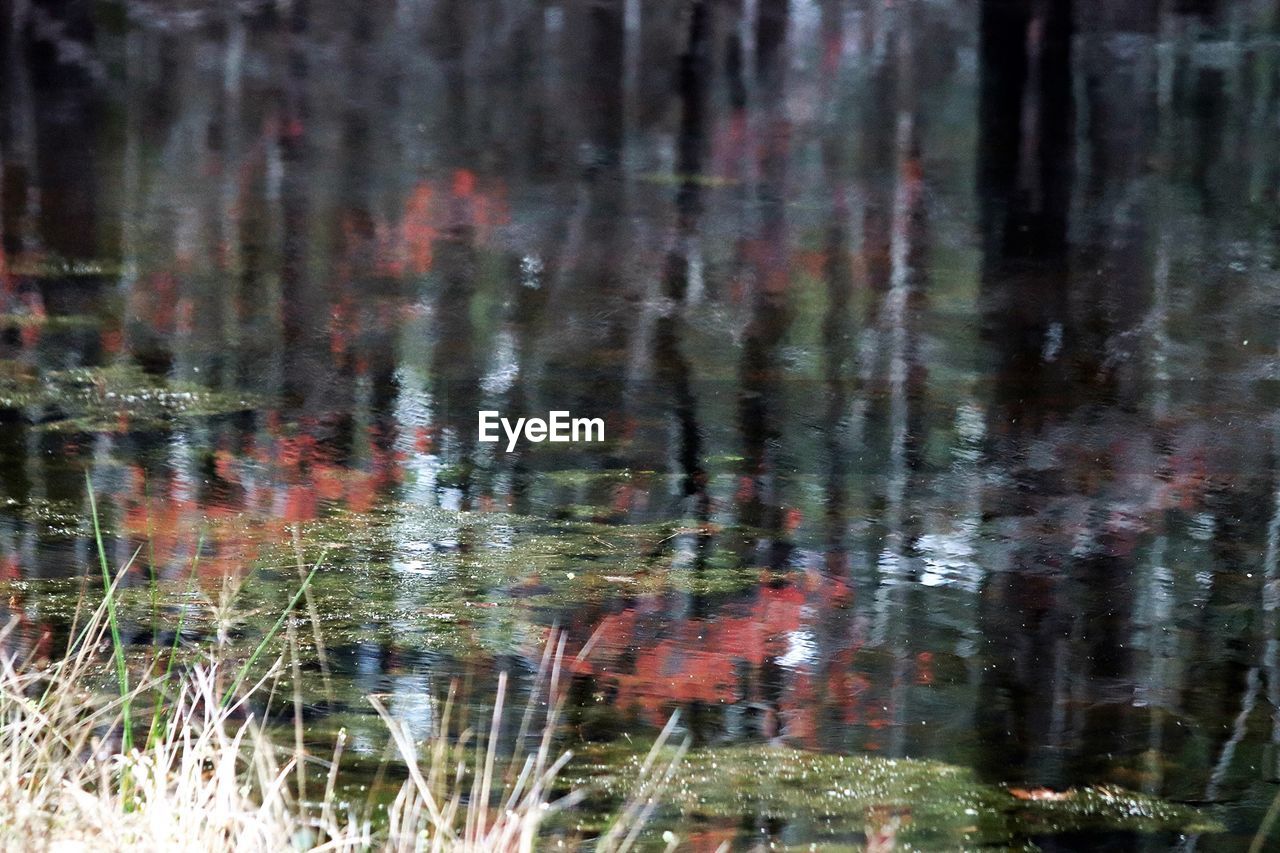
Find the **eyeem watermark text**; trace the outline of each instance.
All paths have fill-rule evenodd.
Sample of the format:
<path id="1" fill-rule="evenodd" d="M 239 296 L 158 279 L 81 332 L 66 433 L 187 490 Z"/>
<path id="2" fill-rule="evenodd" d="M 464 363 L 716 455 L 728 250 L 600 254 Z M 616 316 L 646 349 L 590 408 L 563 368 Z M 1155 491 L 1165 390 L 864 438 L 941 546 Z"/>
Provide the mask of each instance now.
<path id="1" fill-rule="evenodd" d="M 547 441 L 555 443 L 582 442 L 599 442 L 604 440 L 604 420 L 600 418 L 575 418 L 567 411 L 550 411 L 547 418 L 518 418 L 514 422 L 504 417 L 496 410 L 479 411 L 479 441 L 492 443 L 501 441 L 499 430 L 506 436 L 506 452 L 513 452 L 520 437 L 532 443 Z"/>

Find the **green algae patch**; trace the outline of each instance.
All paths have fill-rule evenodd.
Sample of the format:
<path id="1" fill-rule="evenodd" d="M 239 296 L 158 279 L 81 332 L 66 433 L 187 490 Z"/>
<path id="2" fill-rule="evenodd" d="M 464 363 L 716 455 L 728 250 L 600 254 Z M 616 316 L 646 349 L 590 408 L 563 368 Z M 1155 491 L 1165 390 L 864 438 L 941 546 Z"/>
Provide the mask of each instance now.
<path id="1" fill-rule="evenodd" d="M 10 497 L 0 502 L 0 515 L 21 519 L 41 535 L 67 538 L 92 535 L 91 521 L 86 518 L 80 503 L 72 500 L 58 500 L 29 496 L 21 501 Z"/>
<path id="2" fill-rule="evenodd" d="M 557 469 L 539 472 L 539 477 L 552 486 L 575 489 L 599 486 L 613 486 L 640 481 L 645 481 L 656 477 L 665 476 L 660 473 L 641 469 L 610 468 L 606 469 Z"/>
<path id="3" fill-rule="evenodd" d="M 0 313 L 0 329 L 25 329 L 36 328 L 53 331 L 58 330 L 74 330 L 95 328 L 100 325 L 100 321 L 96 318 L 84 315 L 50 315 L 31 313 L 11 313 Z"/>
<path id="4" fill-rule="evenodd" d="M 27 419 L 46 430 L 72 432 L 115 432 L 134 428 L 158 426 L 179 418 L 210 416 L 250 410 L 257 404 L 243 396 L 208 390 L 194 383 L 164 380 L 146 373 L 135 365 L 124 363 L 103 367 L 85 367 L 38 372 L 15 362 L 2 362 L 0 366 L 0 408 L 23 410 Z"/>
<path id="5" fill-rule="evenodd" d="M 302 533 L 308 563 L 328 549 L 327 563 L 383 570 L 383 578 L 397 578 L 414 590 L 435 589 L 437 603 L 465 590 L 491 601 L 488 606 L 574 606 L 607 600 L 623 592 L 629 595 L 674 592 L 713 594 L 748 590 L 759 578 L 759 569 L 742 566 L 728 549 L 719 549 L 701 566 L 682 565 L 674 549 L 678 538 L 697 534 L 696 529 L 671 523 L 622 525 L 570 520 L 552 521 L 507 513 L 454 511 L 400 504 L 364 514 L 341 512 L 305 526 Z M 267 564 L 286 564 L 294 559 L 286 546 L 264 556 Z"/>
<path id="6" fill-rule="evenodd" d="M 713 189 L 736 186 L 741 182 L 734 178 L 701 173 L 652 172 L 640 176 L 640 179 L 648 183 L 664 186 L 676 186 L 687 183 L 692 184 L 705 188 Z"/>
<path id="7" fill-rule="evenodd" d="M 752 826 L 762 821 L 789 826 L 787 836 L 804 837 L 804 843 L 849 843 L 859 834 L 890 831 L 903 849 L 953 850 L 982 848 L 1029 849 L 1031 838 L 1071 831 L 1140 833 L 1209 832 L 1222 829 L 1195 809 L 1118 788 L 1087 788 L 1058 792 L 1028 792 L 981 783 L 970 769 L 935 761 L 815 753 L 784 747 L 755 745 L 692 750 L 687 754 L 664 795 L 667 823 L 658 818 L 655 827 L 677 822 L 686 836 L 708 825 Z M 588 786 L 611 801 L 620 801 L 645 756 L 621 749 L 615 744 L 584 749 L 574 763 L 572 784 Z"/>
<path id="8" fill-rule="evenodd" d="M 12 275 L 28 278 L 43 279 L 57 279 L 83 277 L 119 278 L 122 272 L 122 265 L 115 259 L 70 258 L 51 253 L 20 255 L 10 262 L 9 271 Z"/>
<path id="9" fill-rule="evenodd" d="M 1174 832 L 1210 833 L 1223 830 L 1222 826 L 1196 809 L 1115 786 L 1074 788 L 1063 792 L 1022 792 L 1017 789 L 1005 791 L 1018 802 L 1017 815 L 1023 827 L 1039 834 L 1083 830 L 1123 830 L 1141 833 Z"/>
<path id="10" fill-rule="evenodd" d="M 119 591 L 122 618 L 147 638 L 154 607 L 172 615 L 186 611 L 186 633 L 208 637 L 220 633 L 233 645 L 252 645 L 287 603 L 299 581 L 299 566 L 322 565 L 307 594 L 326 643 L 386 643 L 405 650 L 426 650 L 467 658 L 478 654 L 497 654 L 535 639 L 567 610 L 604 606 L 623 597 L 678 594 L 725 595 L 749 589 L 760 580 L 760 568 L 742 565 L 730 549 L 718 549 L 699 566 L 690 566 L 675 545 L 699 531 L 673 524 L 617 525 L 541 519 L 502 512 L 474 512 L 397 504 L 366 513 L 337 511 L 299 525 L 299 552 L 288 537 L 267 533 L 263 540 L 233 522 L 220 531 L 207 530 L 206 559 L 195 589 L 200 606 L 191 608 L 190 554 L 163 557 L 153 589 L 146 547 Z M 89 531 L 77 507 L 69 503 L 15 505 L 8 510 L 21 513 L 50 535 L 84 536 Z M 82 584 L 51 582 L 37 595 L 43 606 L 72 613 Z M 225 579 L 208 571 L 211 553 L 245 551 L 246 561 Z M 126 553 L 144 543 L 130 535 Z M 305 645 L 311 631 L 301 631 Z"/>

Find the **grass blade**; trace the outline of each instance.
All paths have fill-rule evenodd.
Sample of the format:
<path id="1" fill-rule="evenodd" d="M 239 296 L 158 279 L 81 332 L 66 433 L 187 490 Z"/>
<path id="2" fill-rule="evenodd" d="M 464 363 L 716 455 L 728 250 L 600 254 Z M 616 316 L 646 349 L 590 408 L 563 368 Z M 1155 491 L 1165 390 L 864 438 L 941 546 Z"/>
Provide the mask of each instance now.
<path id="1" fill-rule="evenodd" d="M 128 673 L 118 621 L 112 581 L 102 537 L 95 497 L 90 476 L 86 470 L 86 482 L 96 544 L 102 575 L 104 591 L 106 597 L 108 621 L 112 642 L 119 691 L 122 702 L 122 750 L 126 755 L 132 750 L 132 720 Z"/>
<path id="2" fill-rule="evenodd" d="M 230 703 L 252 667 L 265 649 L 283 627 L 287 618 L 301 599 L 318 571 L 324 556 L 323 554 L 311 571 L 302 582 L 299 588 L 286 606 L 273 626 L 260 642 L 246 662 L 242 665 L 230 686 L 221 699 L 221 704 L 224 708 Z"/>

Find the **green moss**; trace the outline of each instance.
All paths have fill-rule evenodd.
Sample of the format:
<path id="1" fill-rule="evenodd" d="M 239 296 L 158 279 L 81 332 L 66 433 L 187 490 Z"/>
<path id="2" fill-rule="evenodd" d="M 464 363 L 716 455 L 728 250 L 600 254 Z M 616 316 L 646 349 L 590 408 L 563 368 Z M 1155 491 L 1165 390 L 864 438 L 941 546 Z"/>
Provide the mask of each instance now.
<path id="1" fill-rule="evenodd" d="M 604 469 L 600 470 L 582 469 L 563 469 L 540 472 L 538 477 L 550 485 L 563 488 L 584 488 L 601 485 L 610 486 L 631 482 L 661 475 L 655 472 L 636 469 Z"/>
<path id="2" fill-rule="evenodd" d="M 695 749 L 686 756 L 667 793 L 666 815 L 655 820 L 653 826 L 671 826 L 675 820 L 686 835 L 704 824 L 754 825 L 762 821 L 790 824 L 805 838 L 835 840 L 895 816 L 900 820 L 898 843 L 907 849 L 1025 848 L 1031 837 L 1068 831 L 1202 832 L 1220 829 L 1196 810 L 1118 788 L 1085 788 L 1033 800 L 997 786 L 980 783 L 971 770 L 939 762 L 860 755 L 830 755 L 764 745 Z M 572 783 L 591 787 L 612 802 L 621 801 L 637 774 L 644 755 L 614 745 L 585 747 L 574 764 Z"/>
<path id="3" fill-rule="evenodd" d="M 100 324 L 96 318 L 80 315 L 41 315 L 26 313 L 6 313 L 0 315 L 0 329 L 15 328 L 38 328 L 50 330 L 94 328 Z"/>
<path id="4" fill-rule="evenodd" d="M 91 277 L 117 278 L 121 275 L 122 265 L 114 259 L 72 259 L 50 253 L 39 256 L 26 256 L 17 258 L 11 263 L 10 272 L 15 275 L 27 278 L 56 278 Z"/>
<path id="5" fill-rule="evenodd" d="M 46 430 L 100 432 L 157 425 L 178 418 L 208 416 L 252 409 L 256 403 L 242 396 L 211 391 L 192 383 L 168 381 L 149 375 L 133 364 L 121 363 L 103 367 L 85 367 L 37 373 L 16 362 L 0 362 L 0 407 L 27 410 L 29 418 Z"/>
<path id="6" fill-rule="evenodd" d="M 741 182 L 735 179 L 700 173 L 668 173 L 652 172 L 640 176 L 640 179 L 646 182 L 661 185 L 678 185 L 688 182 L 706 188 L 718 188 L 734 186 Z"/>

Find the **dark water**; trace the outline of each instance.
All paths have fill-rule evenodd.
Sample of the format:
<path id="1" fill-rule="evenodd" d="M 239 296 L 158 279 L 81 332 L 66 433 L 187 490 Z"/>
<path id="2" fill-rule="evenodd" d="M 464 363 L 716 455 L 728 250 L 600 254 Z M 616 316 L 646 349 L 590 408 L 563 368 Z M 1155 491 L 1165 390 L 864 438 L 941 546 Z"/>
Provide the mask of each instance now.
<path id="1" fill-rule="evenodd" d="M 974 769 L 977 780 L 1036 788 L 1111 784 L 1205 807 L 1223 833 L 1036 837 L 1045 849 L 1243 849 L 1280 782 L 1280 324 L 1280 10 L 1261 2 L 778 2 L 774 0 L 292 3 L 18 3 L 3 11 L 0 374 L 0 615 L 18 617 L 30 644 L 59 645 L 68 627 L 65 580 L 93 567 L 84 474 L 90 473 L 118 563 L 144 545 L 130 583 L 142 602 L 154 572 L 167 599 L 182 596 L 198 541 L 200 586 L 214 600 L 226 577 L 244 581 L 237 637 L 289 599 L 298 558 L 326 557 L 315 588 L 331 681 L 306 680 L 316 733 L 351 726 L 356 754 L 382 750 L 360 694 L 381 690 L 425 734 L 434 723 L 422 698 L 449 676 L 534 671 L 549 626 L 567 629 L 571 650 L 597 638 L 574 680 L 576 738 L 650 737 L 675 708 L 699 746 L 785 743 L 813 752 L 935 759 Z M 607 422 L 604 444 L 525 445 L 511 455 L 476 440 L 479 409 L 515 417 L 562 409 Z M 858 836 L 862 825 L 823 828 L 745 813 L 705 838 L 803 843 Z M 141 649 L 153 635 L 146 604 L 138 604 L 131 632 Z"/>

